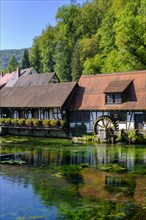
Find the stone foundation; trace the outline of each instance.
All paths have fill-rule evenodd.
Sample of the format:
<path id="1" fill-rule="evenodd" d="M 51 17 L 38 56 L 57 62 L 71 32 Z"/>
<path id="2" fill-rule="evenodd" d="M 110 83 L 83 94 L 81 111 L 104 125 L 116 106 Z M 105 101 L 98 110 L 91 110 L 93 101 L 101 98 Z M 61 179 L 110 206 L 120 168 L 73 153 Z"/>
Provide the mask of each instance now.
<path id="1" fill-rule="evenodd" d="M 36 128 L 32 127 L 34 128 L 16 128 L 10 127 L 12 128 L 6 127 L 0 127 L 0 135 L 7 135 L 11 134 L 9 135 L 24 136 L 34 136 L 47 137 L 62 138 L 66 138 L 68 137 L 66 133 L 61 129 L 57 128 L 59 129 L 47 129 L 39 128 L 41 129 Z"/>

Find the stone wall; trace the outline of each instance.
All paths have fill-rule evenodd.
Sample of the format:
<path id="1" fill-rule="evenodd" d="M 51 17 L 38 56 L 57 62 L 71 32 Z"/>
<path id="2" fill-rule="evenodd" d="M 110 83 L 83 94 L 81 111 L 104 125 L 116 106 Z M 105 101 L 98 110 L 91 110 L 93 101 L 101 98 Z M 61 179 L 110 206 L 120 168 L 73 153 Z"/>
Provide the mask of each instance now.
<path id="1" fill-rule="evenodd" d="M 29 129 L 25 128 L 12 128 L 0 127 L 0 135 L 4 135 L 8 134 L 13 135 L 30 136 L 34 136 L 47 137 L 62 138 L 66 138 L 68 137 L 65 132 L 61 129 L 52 129 L 54 130 L 48 129 L 37 129 L 33 128 Z"/>

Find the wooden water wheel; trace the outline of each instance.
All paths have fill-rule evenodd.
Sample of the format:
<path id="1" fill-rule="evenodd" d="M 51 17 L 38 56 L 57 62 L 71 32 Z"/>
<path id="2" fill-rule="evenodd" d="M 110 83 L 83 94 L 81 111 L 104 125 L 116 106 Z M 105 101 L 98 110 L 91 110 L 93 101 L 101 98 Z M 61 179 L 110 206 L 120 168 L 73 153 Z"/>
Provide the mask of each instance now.
<path id="1" fill-rule="evenodd" d="M 95 134 L 99 134 L 97 133 L 101 130 L 104 131 L 108 134 L 110 135 L 114 133 L 115 130 L 118 130 L 118 125 L 117 121 L 115 121 L 112 117 L 108 116 L 102 116 L 98 118 L 97 119 L 94 123 L 93 128 L 94 135 Z"/>

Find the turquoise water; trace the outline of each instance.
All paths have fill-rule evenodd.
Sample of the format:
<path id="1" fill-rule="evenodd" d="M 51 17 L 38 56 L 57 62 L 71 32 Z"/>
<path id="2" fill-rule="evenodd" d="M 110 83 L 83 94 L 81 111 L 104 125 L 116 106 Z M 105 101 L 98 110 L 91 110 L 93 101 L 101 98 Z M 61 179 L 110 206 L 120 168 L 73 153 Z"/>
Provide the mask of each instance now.
<path id="1" fill-rule="evenodd" d="M 1 162 L 0 183 L 1 196 L 0 203 L 0 208 L 1 212 L 0 217 L 1 220 L 17 220 L 44 219 L 48 220 L 63 219 L 126 219 L 141 220 L 145 219 L 146 211 L 146 146 L 139 145 L 135 146 L 123 145 L 110 145 L 102 144 L 98 145 L 88 144 L 74 144 L 69 140 L 65 140 L 19 137 L 1 137 L 1 155 L 10 155 Z M 23 164 L 16 163 L 14 162 L 23 161 Z"/>

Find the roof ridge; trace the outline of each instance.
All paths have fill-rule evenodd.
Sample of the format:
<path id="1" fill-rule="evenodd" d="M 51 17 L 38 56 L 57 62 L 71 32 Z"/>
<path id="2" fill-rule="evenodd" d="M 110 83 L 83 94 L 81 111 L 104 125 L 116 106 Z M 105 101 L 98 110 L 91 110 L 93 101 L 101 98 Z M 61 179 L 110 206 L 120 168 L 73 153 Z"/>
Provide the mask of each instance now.
<path id="1" fill-rule="evenodd" d="M 120 72 L 104 73 L 98 73 L 94 75 L 93 74 L 91 75 L 81 75 L 81 77 L 89 78 L 88 77 L 90 78 L 91 77 L 97 77 L 106 76 L 104 75 L 108 76 L 115 75 L 113 76 L 117 75 L 115 74 L 120 75 L 133 74 L 146 73 L 146 70 L 138 70 L 136 71 L 137 70 L 134 71 Z"/>

